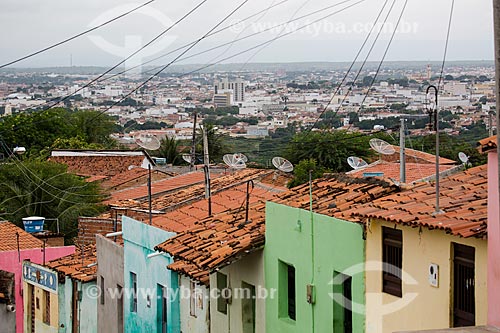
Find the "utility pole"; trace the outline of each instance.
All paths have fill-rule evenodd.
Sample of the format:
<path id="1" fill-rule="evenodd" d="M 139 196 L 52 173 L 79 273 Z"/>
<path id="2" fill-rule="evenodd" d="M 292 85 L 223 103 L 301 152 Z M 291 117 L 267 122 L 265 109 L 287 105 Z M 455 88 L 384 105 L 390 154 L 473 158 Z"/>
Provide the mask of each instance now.
<path id="1" fill-rule="evenodd" d="M 493 117 L 494 113 L 493 111 L 489 111 L 488 114 L 488 121 L 489 131 L 489 135 L 490 137 L 494 135 L 493 126 Z"/>
<path id="2" fill-rule="evenodd" d="M 427 88 L 426 94 L 429 96 L 430 90 L 434 90 L 434 101 L 435 101 L 433 114 L 434 122 L 434 126 L 436 137 L 436 161 L 435 165 L 436 169 L 436 185 L 435 189 L 436 193 L 436 205 L 434 214 L 437 215 L 443 213 L 440 209 L 440 173 L 439 175 L 440 169 L 440 156 L 439 148 L 440 144 L 439 131 L 439 111 L 438 100 L 439 88 L 433 85 L 432 85 Z"/>
<path id="3" fill-rule="evenodd" d="M 405 185 L 406 181 L 406 164 L 405 143 L 405 118 L 403 117 L 399 120 L 401 121 L 400 128 L 400 183 Z"/>
<path id="4" fill-rule="evenodd" d="M 196 153 L 196 131 L 197 117 L 197 113 L 198 112 L 194 111 L 194 119 L 193 128 L 192 139 L 191 156 L 190 171 L 193 171 L 195 165 Z"/>
<path id="5" fill-rule="evenodd" d="M 211 193 L 210 182 L 211 182 L 210 177 L 210 165 L 209 158 L 208 135 L 208 131 L 203 126 L 202 130 L 203 136 L 204 161 L 205 181 L 205 197 L 208 201 L 208 206 L 209 216 L 212 216 Z"/>

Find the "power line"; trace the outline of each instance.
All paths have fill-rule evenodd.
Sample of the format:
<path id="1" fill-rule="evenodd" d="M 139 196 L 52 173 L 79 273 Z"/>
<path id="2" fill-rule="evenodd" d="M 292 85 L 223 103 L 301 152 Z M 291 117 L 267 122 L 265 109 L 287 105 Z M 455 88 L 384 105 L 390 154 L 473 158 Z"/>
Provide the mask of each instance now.
<path id="1" fill-rule="evenodd" d="M 157 0 L 151 0 L 126 12 L 103 23 L 92 28 L 88 29 L 73 36 L 37 51 L 2 65 L 0 65 L 0 69 L 4 68 L 11 65 L 27 59 L 42 53 L 73 40 L 91 32 L 107 25 L 134 12 L 150 4 Z"/>
<path id="2" fill-rule="evenodd" d="M 390 39 L 385 50 L 382 58 L 379 64 L 368 89 L 360 105 L 360 107 L 356 113 L 358 116 L 361 111 L 363 107 L 363 105 L 369 95 L 372 88 L 376 80 L 387 55 L 394 38 L 402 18 L 408 3 L 408 0 L 405 0 L 404 4 L 401 11 L 396 24 L 393 31 Z M 350 124 L 348 129 L 352 128 L 352 124 Z"/>
<path id="3" fill-rule="evenodd" d="M 345 0 L 338 3 L 331 5 L 327 6 L 296 18 L 280 24 L 277 24 L 268 28 L 253 33 L 233 40 L 194 54 L 189 56 L 178 59 L 176 62 L 182 61 L 198 56 L 235 43 L 266 32 L 271 31 L 279 27 L 319 13 L 323 12 L 328 9 L 338 6 L 344 3 L 352 1 L 353 0 Z M 158 59 L 174 53 L 193 44 L 195 42 L 192 42 L 160 56 L 135 67 L 136 68 L 142 66 L 151 62 Z M 134 67 L 128 69 L 109 77 L 102 80 L 100 82 L 110 79 L 134 69 Z M 151 69 L 144 73 L 150 73 L 162 67 L 163 66 L 158 66 Z M 212 36 L 216 33 L 212 33 L 208 36 Z M 276 6 L 280 4 L 276 4 Z M 228 28 L 232 26 L 228 26 Z"/>
<path id="4" fill-rule="evenodd" d="M 200 42 L 206 38 L 216 29 L 228 19 L 236 12 L 250 0 L 245 0 L 232 11 L 211 29 L 184 51 L 173 60 L 151 76 L 142 83 L 134 88 L 134 89 L 127 94 L 121 99 L 110 106 L 90 120 L 91 122 L 99 117 L 104 113 L 108 111 L 115 106 L 130 96 L 135 92 L 144 86 L 154 78 L 164 71 L 185 54 L 193 48 Z"/>
<path id="5" fill-rule="evenodd" d="M 438 89 L 439 89 L 443 78 L 444 69 L 446 61 L 447 55 L 448 46 L 451 28 L 454 9 L 455 0 L 452 0 L 451 3 L 450 13 L 449 18 L 447 32 L 445 45 L 443 57 L 438 85 Z"/>
<path id="6" fill-rule="evenodd" d="M 328 102 L 319 116 L 313 125 L 309 130 L 310 131 L 316 127 L 322 116 L 327 110 L 340 90 L 344 82 L 346 81 L 354 66 L 362 52 L 370 37 L 382 14 L 389 0 L 386 0 L 383 5 L 376 18 L 370 30 L 361 46 L 351 64 L 346 73 L 339 84 L 332 97 Z M 367 58 L 366 57 L 360 69 L 360 72 L 366 62 Z M 371 53 L 371 49 L 373 49 L 373 45 L 368 54 L 369 55 Z M 335 117 L 338 112 L 338 108 L 334 116 Z M 356 80 L 355 78 L 353 85 Z M 343 104 L 343 100 L 341 104 Z"/>

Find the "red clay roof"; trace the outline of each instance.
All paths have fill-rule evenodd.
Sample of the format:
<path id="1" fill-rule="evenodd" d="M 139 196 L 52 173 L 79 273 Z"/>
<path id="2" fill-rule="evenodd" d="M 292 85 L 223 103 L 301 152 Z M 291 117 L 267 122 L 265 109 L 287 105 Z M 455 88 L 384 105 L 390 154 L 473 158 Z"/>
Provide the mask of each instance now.
<path id="1" fill-rule="evenodd" d="M 408 148 L 405 148 L 406 156 L 406 162 L 408 163 L 431 164 L 435 164 L 436 159 L 435 155 L 412 149 Z M 381 155 L 382 160 L 389 162 L 399 162 L 400 158 L 400 147 L 393 145 L 394 150 L 395 148 L 395 153 L 391 155 Z M 446 158 L 440 157 L 440 164 L 456 164 L 456 161 L 451 160 Z"/>
<path id="2" fill-rule="evenodd" d="M 133 183 L 143 179 L 147 180 L 148 174 L 149 173 L 148 169 L 140 168 L 135 168 L 108 178 L 102 182 L 102 187 L 109 189 L 117 188 L 118 187 L 122 187 L 125 185 L 130 185 L 126 187 L 138 186 L 137 184 L 133 185 Z M 163 172 L 156 170 L 152 170 L 152 177 L 153 181 L 157 180 L 164 179 L 176 176 L 176 174 Z M 143 185 L 143 183 L 138 185 Z"/>
<path id="3" fill-rule="evenodd" d="M 355 177 L 363 177 L 364 173 L 383 172 L 385 175 L 381 178 L 390 179 L 398 182 L 400 178 L 400 163 L 387 162 L 382 160 L 371 164 L 366 167 L 349 172 L 348 174 Z M 412 183 L 435 175 L 435 164 L 407 163 L 406 166 L 406 183 Z M 440 173 L 451 169 L 455 167 L 454 165 L 440 165 Z"/>
<path id="4" fill-rule="evenodd" d="M 167 267 L 208 285 L 209 281 L 209 272 L 227 265 L 250 253 L 263 247 L 265 240 L 265 201 L 261 200 L 251 205 L 249 212 L 249 221 L 245 224 L 245 211 L 235 209 L 195 223 L 191 228 L 155 247 L 156 250 L 166 252 L 174 256 L 175 262 Z"/>
<path id="5" fill-rule="evenodd" d="M 152 183 L 152 194 L 155 195 L 175 190 L 203 182 L 204 180 L 204 172 L 192 172 L 156 182 Z M 120 206 L 128 206 L 128 203 L 122 201 L 132 200 L 147 197 L 148 193 L 148 189 L 146 185 L 129 189 L 113 193 L 111 199 L 107 200 L 105 204 Z"/>
<path id="6" fill-rule="evenodd" d="M 193 223 L 191 227 L 157 246 L 157 250 L 166 252 L 174 256 L 175 263 L 169 266 L 170 269 L 207 284 L 209 272 L 225 266 L 262 247 L 265 241 L 265 199 L 288 205 L 307 209 L 309 205 L 309 185 L 305 184 L 271 198 L 263 198 L 250 205 L 249 212 L 249 223 L 243 223 L 245 219 L 245 210 L 234 209 Z M 341 175 L 337 175 L 338 178 L 317 180 L 313 184 L 314 210 L 319 213 L 336 214 L 349 208 L 356 202 L 363 203 L 395 191 L 399 190 L 396 186 L 377 180 L 354 179 Z"/>
<path id="7" fill-rule="evenodd" d="M 21 228 L 18 227 L 14 224 L 9 222 L 0 222 L 0 252 L 5 251 L 14 251 L 18 249 L 17 240 L 17 235 L 19 235 L 19 249 L 26 249 L 43 248 L 43 241 L 35 237 Z"/>
<path id="8" fill-rule="evenodd" d="M 199 200 L 203 198 L 205 194 L 205 184 L 196 184 L 189 187 L 185 186 L 179 189 L 179 185 L 176 192 L 172 190 L 163 195 L 158 196 L 152 200 L 152 208 L 156 211 L 164 211 L 181 204 L 185 205 L 194 200 Z M 245 183 L 249 180 L 257 180 L 273 172 L 268 170 L 250 169 L 246 169 L 233 173 L 228 174 L 211 179 L 211 190 L 212 194 L 216 194 L 220 190 L 235 186 L 235 185 Z M 124 200 L 112 204 L 113 207 L 130 208 L 140 209 L 144 210 L 148 209 L 149 204 L 146 202 L 142 202 L 134 200 Z M 204 173 L 199 173 L 200 177 L 204 180 Z M 176 177 L 168 180 L 174 180 L 179 177 Z M 152 186 L 154 191 L 156 184 Z"/>
<path id="9" fill-rule="evenodd" d="M 208 210 L 208 199 L 201 199 L 157 217 L 153 218 L 153 225 L 157 226 L 162 229 L 178 233 L 191 229 L 198 221 L 206 219 L 209 215 Z M 233 186 L 227 189 L 220 191 L 212 196 L 212 214 L 215 215 L 231 210 L 238 209 L 244 211 L 244 207 L 246 200 L 246 184 L 242 184 L 237 186 Z M 275 197 L 277 193 L 285 190 L 285 188 L 275 188 L 266 186 L 256 183 L 254 188 L 251 192 L 250 197 L 250 204 L 260 201 L 270 200 Z"/>
<path id="10" fill-rule="evenodd" d="M 485 237 L 487 229 L 487 201 L 488 197 L 487 188 L 487 166 L 483 165 L 447 177 L 441 180 L 440 187 L 440 209 L 445 212 L 435 216 L 435 184 L 423 184 L 402 192 L 385 197 L 363 205 L 359 205 L 342 214 L 343 219 L 362 218 L 375 218 L 396 223 L 414 226 L 423 226 L 433 229 L 440 229 L 454 235 L 465 237 Z"/>
<path id="11" fill-rule="evenodd" d="M 483 153 L 497 148 L 497 135 L 490 137 L 479 141 L 479 146 L 478 148 L 481 153 Z"/>
<path id="12" fill-rule="evenodd" d="M 68 171 L 82 176 L 111 176 L 128 171 L 128 169 L 131 165 L 140 166 L 146 157 L 142 155 L 140 156 L 53 156 L 49 159 L 54 162 L 64 164 L 68 166 Z"/>
<path id="13" fill-rule="evenodd" d="M 73 279 L 84 282 L 96 280 L 97 269 L 97 265 L 94 265 L 97 261 L 96 247 L 94 243 L 83 247 L 83 257 L 81 247 L 76 247 L 75 253 L 49 262 L 46 266 L 56 271 L 63 276 L 68 276 Z M 90 265 L 92 267 L 86 267 Z"/>

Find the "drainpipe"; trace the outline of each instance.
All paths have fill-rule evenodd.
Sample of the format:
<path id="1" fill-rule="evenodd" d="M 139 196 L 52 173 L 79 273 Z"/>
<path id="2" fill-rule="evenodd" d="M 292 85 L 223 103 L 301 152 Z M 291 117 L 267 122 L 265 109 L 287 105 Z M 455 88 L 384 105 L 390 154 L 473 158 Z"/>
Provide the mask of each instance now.
<path id="1" fill-rule="evenodd" d="M 308 297 L 311 297 L 308 300 L 311 305 L 312 318 L 311 329 L 311 333 L 315 332 L 315 289 L 314 282 L 315 284 L 315 253 L 314 230 L 314 222 L 313 207 L 312 184 L 312 169 L 309 172 L 309 185 L 310 207 L 311 235 L 311 256 L 312 274 L 310 286 L 308 286 Z"/>

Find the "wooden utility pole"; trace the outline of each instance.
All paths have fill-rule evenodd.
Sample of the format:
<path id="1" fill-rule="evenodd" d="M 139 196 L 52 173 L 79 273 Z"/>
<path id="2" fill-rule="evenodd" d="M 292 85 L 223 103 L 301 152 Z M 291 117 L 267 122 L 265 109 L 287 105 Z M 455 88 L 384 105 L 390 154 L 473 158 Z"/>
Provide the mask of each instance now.
<path id="1" fill-rule="evenodd" d="M 198 112 L 194 111 L 194 119 L 193 128 L 192 139 L 191 156 L 190 171 L 193 171 L 195 165 L 196 153 L 196 131 L 197 117 L 197 113 Z"/>

